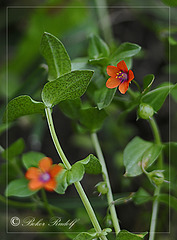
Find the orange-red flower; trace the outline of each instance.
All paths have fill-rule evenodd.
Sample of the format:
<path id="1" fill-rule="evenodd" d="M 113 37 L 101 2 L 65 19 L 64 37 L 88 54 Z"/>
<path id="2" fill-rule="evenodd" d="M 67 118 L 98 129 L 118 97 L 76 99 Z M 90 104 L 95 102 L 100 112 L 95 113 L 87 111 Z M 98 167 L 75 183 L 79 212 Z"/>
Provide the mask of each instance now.
<path id="1" fill-rule="evenodd" d="M 128 69 L 125 62 L 122 60 L 117 64 L 117 68 L 116 66 L 107 66 L 107 74 L 111 77 L 107 80 L 106 85 L 109 88 L 115 88 L 119 86 L 119 90 L 123 95 L 128 90 L 129 84 L 134 78 L 134 74 L 133 74 L 132 70 L 128 70 Z"/>
<path id="2" fill-rule="evenodd" d="M 55 177 L 56 179 L 57 174 L 63 169 L 61 166 L 54 164 L 56 165 L 52 165 L 52 159 L 48 157 L 43 157 L 39 162 L 39 168 L 34 167 L 30 167 L 26 173 L 26 178 L 30 180 L 29 185 L 28 185 L 30 190 L 38 190 L 42 188 L 44 188 L 49 191 L 53 191 L 55 188 L 57 183 Z"/>

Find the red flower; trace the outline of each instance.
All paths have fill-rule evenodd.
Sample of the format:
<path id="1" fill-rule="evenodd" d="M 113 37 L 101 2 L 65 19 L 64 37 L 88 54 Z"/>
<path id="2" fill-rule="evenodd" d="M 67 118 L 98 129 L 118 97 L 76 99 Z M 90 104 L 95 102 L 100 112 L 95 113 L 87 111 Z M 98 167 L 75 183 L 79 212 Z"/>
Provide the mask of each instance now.
<path id="1" fill-rule="evenodd" d="M 106 85 L 109 88 L 115 88 L 119 86 L 119 90 L 123 95 L 128 90 L 129 84 L 134 78 L 134 74 L 133 74 L 132 70 L 128 70 L 128 69 L 125 62 L 122 59 L 117 65 L 117 67 L 113 66 L 107 66 L 107 74 L 111 77 L 107 80 Z"/>
<path id="2" fill-rule="evenodd" d="M 42 188 L 44 188 L 49 191 L 53 191 L 55 188 L 57 183 L 55 179 L 55 178 L 59 172 L 63 169 L 61 166 L 54 164 L 56 165 L 52 165 L 52 159 L 48 157 L 43 157 L 39 162 L 39 168 L 34 167 L 30 167 L 26 173 L 26 178 L 30 180 L 29 185 L 29 189 L 32 190 L 38 190 Z"/>

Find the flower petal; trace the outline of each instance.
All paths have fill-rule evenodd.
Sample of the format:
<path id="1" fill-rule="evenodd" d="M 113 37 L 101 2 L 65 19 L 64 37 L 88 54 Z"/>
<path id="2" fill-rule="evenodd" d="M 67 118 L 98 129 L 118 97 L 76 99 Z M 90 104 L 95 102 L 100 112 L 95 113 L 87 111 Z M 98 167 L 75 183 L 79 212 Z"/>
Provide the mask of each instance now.
<path id="1" fill-rule="evenodd" d="M 128 72 L 128 69 L 126 64 L 124 60 L 120 61 L 117 65 L 118 71 L 122 71 L 126 73 Z"/>
<path id="2" fill-rule="evenodd" d="M 132 70 L 129 70 L 128 73 L 128 82 L 131 82 L 134 78 L 134 74 Z"/>
<path id="3" fill-rule="evenodd" d="M 119 90 L 122 94 L 126 94 L 125 93 L 128 89 L 129 85 L 128 81 L 126 81 L 122 83 L 119 85 Z"/>
<path id="4" fill-rule="evenodd" d="M 61 165 L 56 165 L 56 164 L 53 166 L 52 167 L 49 172 L 49 174 L 52 176 L 50 177 L 55 177 L 57 174 L 63 170 L 63 167 L 59 166 Z"/>
<path id="5" fill-rule="evenodd" d="M 38 179 L 41 172 L 40 169 L 34 167 L 30 167 L 26 173 L 25 176 L 27 179 Z"/>
<path id="6" fill-rule="evenodd" d="M 39 162 L 39 167 L 42 171 L 43 172 L 48 172 L 49 171 L 51 166 L 52 166 L 52 159 L 48 157 L 46 157 L 42 158 Z"/>
<path id="7" fill-rule="evenodd" d="M 120 82 L 121 83 L 120 79 L 113 77 L 112 77 L 108 79 L 106 83 L 106 87 L 108 88 L 112 88 L 110 89 L 115 88 L 118 86 L 119 86 Z"/>
<path id="8" fill-rule="evenodd" d="M 107 66 L 107 74 L 112 77 L 116 77 L 118 72 L 118 68 L 115 66 L 109 66 L 111 65 Z"/>
<path id="9" fill-rule="evenodd" d="M 55 179 L 52 179 L 50 180 L 44 184 L 44 188 L 49 191 L 53 191 L 55 188 L 57 183 L 56 183 Z"/>
<path id="10" fill-rule="evenodd" d="M 38 179 L 34 179 L 30 181 L 28 185 L 30 190 L 38 190 L 42 188 L 43 187 L 43 183 Z"/>

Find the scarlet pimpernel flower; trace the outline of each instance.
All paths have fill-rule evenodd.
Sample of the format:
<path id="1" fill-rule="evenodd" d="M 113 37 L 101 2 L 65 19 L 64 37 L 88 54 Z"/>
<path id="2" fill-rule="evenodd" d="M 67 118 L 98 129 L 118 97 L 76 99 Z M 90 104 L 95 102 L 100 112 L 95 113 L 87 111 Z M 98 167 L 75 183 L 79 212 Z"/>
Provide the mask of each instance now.
<path id="1" fill-rule="evenodd" d="M 61 172 L 63 168 L 61 166 L 54 164 L 56 165 L 52 165 L 52 159 L 48 157 L 43 157 L 39 162 L 39 168 L 34 167 L 30 167 L 27 172 L 26 171 L 25 177 L 30 180 L 28 185 L 30 190 L 38 190 L 42 188 L 43 188 L 49 191 L 53 191 L 55 188 L 57 183 L 56 180 L 56 176 Z"/>
<path id="2" fill-rule="evenodd" d="M 113 89 L 111 88 L 115 88 L 119 86 L 119 91 L 123 94 L 125 94 L 128 89 L 129 85 L 130 82 L 134 79 L 134 75 L 132 71 L 133 70 L 128 70 L 127 66 L 126 65 L 125 61 L 121 60 L 117 65 L 117 67 L 115 66 L 107 66 L 107 74 L 111 77 L 107 80 L 106 85 L 107 87 Z"/>

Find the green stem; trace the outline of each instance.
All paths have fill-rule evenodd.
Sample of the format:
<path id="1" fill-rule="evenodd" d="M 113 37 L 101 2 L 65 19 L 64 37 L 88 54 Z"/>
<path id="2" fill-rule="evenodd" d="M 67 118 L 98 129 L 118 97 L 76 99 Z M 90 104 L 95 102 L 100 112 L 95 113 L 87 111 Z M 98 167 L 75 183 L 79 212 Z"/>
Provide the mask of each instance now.
<path id="1" fill-rule="evenodd" d="M 43 199 L 46 210 L 50 213 L 49 214 L 51 217 L 54 216 L 53 211 L 52 211 L 48 202 L 46 193 L 44 189 L 41 189 L 42 196 L 42 200 Z"/>
<path id="2" fill-rule="evenodd" d="M 54 144 L 59 155 L 61 159 L 67 170 L 68 170 L 72 167 L 71 166 L 64 153 L 61 147 L 55 132 L 53 121 L 50 108 L 46 108 L 45 110 L 48 123 L 50 131 Z M 99 224 L 95 214 L 89 201 L 80 183 L 81 182 L 79 182 L 74 183 L 74 184 L 79 195 L 86 209 L 92 223 L 97 233 L 101 233 L 102 230 Z M 106 236 L 100 236 L 100 239 L 105 240 L 107 240 Z"/>
<path id="3" fill-rule="evenodd" d="M 155 234 L 156 225 L 158 210 L 159 203 L 157 199 L 157 198 L 160 193 L 160 187 L 157 187 L 154 192 L 154 195 L 155 199 L 153 203 L 152 210 L 151 222 L 150 229 L 150 233 L 149 240 L 154 240 Z"/>
<path id="4" fill-rule="evenodd" d="M 154 136 L 155 142 L 157 144 L 161 145 L 161 139 L 158 127 L 156 123 L 156 122 L 153 117 L 150 119 L 149 118 L 149 122 Z M 158 158 L 158 165 L 159 169 L 162 169 L 163 165 L 163 161 L 162 154 L 160 154 Z"/>
<path id="5" fill-rule="evenodd" d="M 110 211 L 113 223 L 114 228 L 117 236 L 118 232 L 119 234 L 120 228 L 116 211 L 115 207 L 116 206 L 112 204 L 114 200 L 113 201 L 113 196 L 110 183 L 109 176 L 107 170 L 107 169 L 103 155 L 98 139 L 97 135 L 96 133 L 92 133 L 91 136 L 95 150 L 102 166 L 102 168 L 103 176 L 106 182 L 108 189 L 107 197 L 108 203 L 108 204 L 110 207 Z"/>
<path id="6" fill-rule="evenodd" d="M 150 225 L 150 229 L 149 240 L 154 240 L 155 236 L 155 232 L 157 219 L 159 203 L 157 199 L 160 193 L 160 186 L 156 188 L 154 192 L 154 196 L 156 196 L 153 202 L 152 211 L 151 221 Z M 161 144 L 161 139 L 158 127 L 153 117 L 149 121 L 154 137 L 154 138 L 156 144 Z M 161 153 L 158 158 L 158 166 L 161 170 L 163 167 L 163 160 L 162 153 Z"/>

